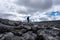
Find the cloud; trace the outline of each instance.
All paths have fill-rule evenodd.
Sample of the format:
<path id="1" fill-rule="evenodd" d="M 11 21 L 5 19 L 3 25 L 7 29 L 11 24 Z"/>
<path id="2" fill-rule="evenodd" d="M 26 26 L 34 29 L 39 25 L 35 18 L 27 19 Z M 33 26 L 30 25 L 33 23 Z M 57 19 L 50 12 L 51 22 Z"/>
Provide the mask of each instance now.
<path id="1" fill-rule="evenodd" d="M 28 15 L 30 15 L 30 18 L 33 21 L 34 20 L 34 21 L 47 21 L 47 20 L 56 20 L 56 19 L 59 19 L 60 16 L 55 16 L 55 17 L 49 16 L 49 15 L 46 15 L 46 13 L 53 12 L 53 11 L 55 12 L 55 11 L 60 11 L 60 0 L 0 0 L 0 16 L 2 18 L 10 19 L 10 20 L 18 20 L 19 22 L 20 20 L 23 21 L 23 20 L 26 20 L 26 18 Z M 55 19 L 55 18 L 57 18 Z M 31 14 L 31 15 L 30 14 Z"/>
<path id="2" fill-rule="evenodd" d="M 35 12 L 40 11 L 38 10 L 43 11 L 44 11 L 50 8 L 51 8 L 52 4 L 52 0 L 17 0 L 16 3 L 17 5 L 26 7 L 28 13 L 29 13 L 33 12 L 31 13 Z"/>
<path id="3" fill-rule="evenodd" d="M 60 0 L 53 0 L 53 4 L 56 5 L 60 5 Z"/>
<path id="4" fill-rule="evenodd" d="M 49 18 L 51 19 L 49 20 L 60 20 L 59 16 L 60 18 L 60 5 L 53 5 L 53 6 L 50 10 L 46 11 L 47 12 L 43 15 L 45 15 Z"/>
<path id="5" fill-rule="evenodd" d="M 39 12 L 44 11 L 50 8 L 51 8 L 52 4 L 52 0 L 0 0 L 0 12 L 4 11 L 5 12 L 16 12 L 22 14 L 27 14 L 34 13 L 40 10 L 41 11 Z"/>

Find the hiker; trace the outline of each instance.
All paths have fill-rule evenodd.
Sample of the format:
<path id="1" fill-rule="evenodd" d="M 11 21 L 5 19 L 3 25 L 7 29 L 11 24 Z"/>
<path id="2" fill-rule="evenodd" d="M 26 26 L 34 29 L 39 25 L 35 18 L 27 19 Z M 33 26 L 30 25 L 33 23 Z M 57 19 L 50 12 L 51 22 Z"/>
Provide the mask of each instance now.
<path id="1" fill-rule="evenodd" d="M 29 22 L 29 15 L 27 18 L 28 24 Z"/>

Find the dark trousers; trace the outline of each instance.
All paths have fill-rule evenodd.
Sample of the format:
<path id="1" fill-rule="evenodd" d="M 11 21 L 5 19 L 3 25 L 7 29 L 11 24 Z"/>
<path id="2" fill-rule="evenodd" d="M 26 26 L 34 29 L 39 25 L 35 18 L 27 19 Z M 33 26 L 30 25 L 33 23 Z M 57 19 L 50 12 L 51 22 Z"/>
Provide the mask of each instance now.
<path id="1" fill-rule="evenodd" d="M 29 23 L 29 18 L 27 18 L 27 22 Z"/>

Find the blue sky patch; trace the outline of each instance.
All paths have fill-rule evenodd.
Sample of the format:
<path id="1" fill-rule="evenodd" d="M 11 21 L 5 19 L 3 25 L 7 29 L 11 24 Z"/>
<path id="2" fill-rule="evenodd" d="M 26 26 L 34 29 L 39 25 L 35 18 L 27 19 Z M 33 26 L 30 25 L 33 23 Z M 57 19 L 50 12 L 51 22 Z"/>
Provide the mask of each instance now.
<path id="1" fill-rule="evenodd" d="M 46 15 L 53 16 L 60 16 L 60 12 L 58 11 L 54 12 L 46 13 Z"/>

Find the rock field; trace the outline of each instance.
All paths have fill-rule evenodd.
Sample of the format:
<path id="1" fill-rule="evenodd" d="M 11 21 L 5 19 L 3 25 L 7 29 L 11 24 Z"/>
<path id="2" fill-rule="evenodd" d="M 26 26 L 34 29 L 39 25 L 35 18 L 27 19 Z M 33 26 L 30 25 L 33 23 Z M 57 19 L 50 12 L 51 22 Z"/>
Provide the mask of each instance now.
<path id="1" fill-rule="evenodd" d="M 0 17 L 0 40 L 60 40 L 60 21 L 58 20 L 54 21 L 50 21 L 36 22 L 32 22 L 30 23 L 17 21 L 13 21 L 5 19 L 1 19 Z"/>

